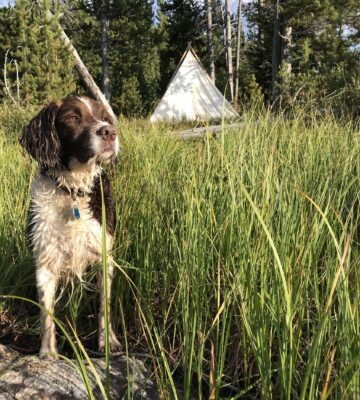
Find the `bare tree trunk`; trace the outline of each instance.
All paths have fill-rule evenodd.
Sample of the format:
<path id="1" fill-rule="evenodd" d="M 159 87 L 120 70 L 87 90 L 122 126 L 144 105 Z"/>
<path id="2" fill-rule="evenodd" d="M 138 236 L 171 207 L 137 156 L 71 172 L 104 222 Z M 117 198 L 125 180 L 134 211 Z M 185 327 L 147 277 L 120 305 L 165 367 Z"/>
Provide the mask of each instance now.
<path id="1" fill-rule="evenodd" d="M 262 15 L 264 12 L 264 0 L 258 0 L 257 3 L 257 9 L 259 21 L 261 19 Z M 258 25 L 258 44 L 262 47 L 264 47 L 264 34 L 263 30 L 260 25 L 259 27 Z"/>
<path id="2" fill-rule="evenodd" d="M 290 76 L 292 68 L 290 53 L 292 36 L 292 27 L 289 25 L 280 8 L 281 0 L 277 0 L 275 7 L 274 27 L 273 38 L 272 61 L 272 101 L 274 106 L 278 106 L 280 93 L 279 92 L 279 73 L 281 69 L 285 76 Z"/>
<path id="3" fill-rule="evenodd" d="M 282 39 L 281 54 L 282 66 L 284 71 L 286 75 L 290 75 L 292 70 L 292 66 L 291 62 L 290 51 L 292 44 L 292 28 L 288 23 L 288 21 L 284 18 Z"/>
<path id="4" fill-rule="evenodd" d="M 207 36 L 209 67 L 209 71 L 211 79 L 215 84 L 215 65 L 214 48 L 213 44 L 212 23 L 212 0 L 207 0 L 206 2 L 207 16 Z"/>
<path id="5" fill-rule="evenodd" d="M 231 20 L 230 7 L 229 0 L 225 0 L 226 25 L 226 47 L 227 53 L 228 73 L 228 77 L 230 92 L 230 97 L 232 104 L 234 101 L 234 90 L 233 65 L 232 56 L 231 35 Z"/>
<path id="6" fill-rule="evenodd" d="M 100 13 L 101 33 L 101 41 L 102 63 L 102 68 L 103 88 L 103 92 L 105 97 L 108 102 L 110 98 L 109 75 L 108 49 L 108 32 L 109 22 L 107 16 L 107 9 L 103 1 Z"/>
<path id="7" fill-rule="evenodd" d="M 241 42 L 242 24 L 241 20 L 242 12 L 242 0 L 238 0 L 238 4 L 237 23 L 237 40 L 236 57 L 236 61 L 235 82 L 235 93 L 234 104 L 236 105 L 238 101 L 239 91 L 239 82 L 240 68 Z"/>
<path id="8" fill-rule="evenodd" d="M 110 105 L 104 95 L 99 88 L 93 79 L 85 65 L 81 59 L 78 53 L 74 47 L 71 43 L 69 38 L 63 30 L 59 24 L 60 32 L 60 36 L 62 40 L 67 47 L 70 52 L 73 56 L 75 60 L 75 66 L 80 76 L 91 93 L 97 100 L 101 102 L 112 117 L 116 120 L 117 119 Z M 49 11 L 47 11 L 47 17 L 49 21 L 53 18 L 53 14 Z"/>
<path id="9" fill-rule="evenodd" d="M 12 95 L 11 91 L 10 86 L 8 83 L 7 78 L 7 60 L 8 54 L 10 50 L 11 49 L 8 49 L 5 54 L 5 59 L 3 72 L 3 76 L 5 88 L 10 98 L 16 106 L 17 103 Z"/>
<path id="10" fill-rule="evenodd" d="M 278 80 L 279 74 L 279 70 L 281 63 L 281 48 L 282 44 L 281 35 L 281 30 L 283 19 L 280 9 L 280 0 L 276 0 L 275 8 L 274 25 L 273 31 L 272 52 L 272 100 L 273 104 L 277 105 L 279 95 Z"/>

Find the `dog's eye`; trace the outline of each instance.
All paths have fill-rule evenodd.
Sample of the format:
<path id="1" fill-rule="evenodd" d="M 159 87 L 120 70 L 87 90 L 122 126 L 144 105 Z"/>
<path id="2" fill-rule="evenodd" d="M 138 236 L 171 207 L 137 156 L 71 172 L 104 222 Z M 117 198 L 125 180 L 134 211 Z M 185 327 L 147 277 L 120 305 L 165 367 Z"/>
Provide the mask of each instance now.
<path id="1" fill-rule="evenodd" d="M 79 116 L 75 115 L 71 115 L 70 118 L 71 121 L 79 121 L 80 120 Z"/>

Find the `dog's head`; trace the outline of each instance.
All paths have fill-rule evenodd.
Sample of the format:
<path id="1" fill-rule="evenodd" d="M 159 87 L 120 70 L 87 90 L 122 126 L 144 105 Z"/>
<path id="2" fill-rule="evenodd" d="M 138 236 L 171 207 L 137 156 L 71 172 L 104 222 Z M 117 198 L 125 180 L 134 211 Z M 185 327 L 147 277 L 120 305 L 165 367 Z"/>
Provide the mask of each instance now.
<path id="1" fill-rule="evenodd" d="M 50 168 L 68 168 L 74 163 L 108 162 L 116 157 L 119 149 L 119 142 L 115 128 L 115 121 L 102 104 L 89 98 L 73 96 L 51 104 L 40 111 L 23 130 L 20 143 L 26 150 L 39 164 L 41 168 L 46 170 Z"/>

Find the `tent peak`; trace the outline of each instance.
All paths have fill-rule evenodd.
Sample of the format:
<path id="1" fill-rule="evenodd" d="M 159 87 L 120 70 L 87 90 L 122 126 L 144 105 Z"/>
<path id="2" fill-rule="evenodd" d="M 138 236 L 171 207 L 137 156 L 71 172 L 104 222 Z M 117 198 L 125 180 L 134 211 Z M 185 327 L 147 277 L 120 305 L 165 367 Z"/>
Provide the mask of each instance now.
<path id="1" fill-rule="evenodd" d="M 156 107 L 150 119 L 151 122 L 162 120 L 180 120 L 184 119 L 191 120 L 203 120 L 229 118 L 238 116 L 236 111 L 217 88 L 206 71 L 196 53 L 189 42 L 188 45 L 174 73 L 162 98 Z"/>

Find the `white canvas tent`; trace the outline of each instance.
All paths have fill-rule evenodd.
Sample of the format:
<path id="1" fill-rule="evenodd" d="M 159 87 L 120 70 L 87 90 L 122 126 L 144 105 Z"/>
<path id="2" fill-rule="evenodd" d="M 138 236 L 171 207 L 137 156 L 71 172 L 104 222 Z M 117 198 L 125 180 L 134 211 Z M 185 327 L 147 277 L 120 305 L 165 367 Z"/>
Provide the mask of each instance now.
<path id="1" fill-rule="evenodd" d="M 216 87 L 199 60 L 191 46 L 189 45 L 184 54 L 170 82 L 164 95 L 156 107 L 150 119 L 151 123 L 161 120 L 196 120 L 221 119 L 223 116 L 227 118 L 239 116 L 235 110 Z"/>

